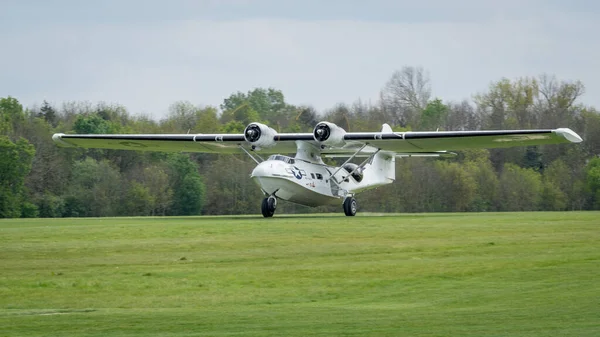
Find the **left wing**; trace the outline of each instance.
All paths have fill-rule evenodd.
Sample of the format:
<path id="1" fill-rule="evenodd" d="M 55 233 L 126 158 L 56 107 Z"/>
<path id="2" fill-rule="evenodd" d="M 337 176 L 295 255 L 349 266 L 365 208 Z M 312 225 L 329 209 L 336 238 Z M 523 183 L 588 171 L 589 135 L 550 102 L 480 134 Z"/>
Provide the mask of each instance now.
<path id="1" fill-rule="evenodd" d="M 381 132 L 346 132 L 332 123 L 322 122 L 317 125 L 312 133 L 280 133 L 260 123 L 251 123 L 242 134 L 68 134 L 58 133 L 53 135 L 53 140 L 58 146 L 65 147 L 97 148 L 108 149 L 155 151 L 221 153 L 243 153 L 245 149 L 255 150 L 265 154 L 278 153 L 296 153 L 298 141 L 311 144 L 317 153 L 337 155 L 355 152 L 362 148 L 361 152 L 369 153 L 378 150 L 376 149 L 403 154 L 430 154 L 435 155 L 441 152 L 475 148 L 496 148 L 537 145 L 569 143 L 578 143 L 583 140 L 574 132 L 568 128 L 550 129 L 520 130 L 457 131 L 423 132 L 393 132 L 388 126 L 383 128 Z"/>
<path id="2" fill-rule="evenodd" d="M 572 130 L 565 128 L 558 129 L 514 130 L 459 131 L 419 132 L 367 133 L 350 133 L 345 135 L 344 140 L 351 141 L 365 142 L 374 147 L 384 150 L 395 152 L 431 152 L 451 150 L 459 150 L 477 148 L 500 148 L 524 146 L 569 143 L 578 143 L 583 140 Z"/>

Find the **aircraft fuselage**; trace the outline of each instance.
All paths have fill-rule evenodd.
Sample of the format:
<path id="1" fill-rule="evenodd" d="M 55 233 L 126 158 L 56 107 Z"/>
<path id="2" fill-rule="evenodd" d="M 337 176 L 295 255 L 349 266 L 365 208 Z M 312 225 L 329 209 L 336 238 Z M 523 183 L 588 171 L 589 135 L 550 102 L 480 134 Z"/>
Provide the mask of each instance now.
<path id="1" fill-rule="evenodd" d="M 257 165 L 251 174 L 251 178 L 256 182 L 267 195 L 274 195 L 278 198 L 288 201 L 309 206 L 319 206 L 319 205 L 340 203 L 340 200 L 344 195 L 339 194 L 339 189 L 337 185 L 330 181 L 331 174 L 335 172 L 336 168 L 320 164 L 311 163 L 280 155 L 275 155 Z"/>

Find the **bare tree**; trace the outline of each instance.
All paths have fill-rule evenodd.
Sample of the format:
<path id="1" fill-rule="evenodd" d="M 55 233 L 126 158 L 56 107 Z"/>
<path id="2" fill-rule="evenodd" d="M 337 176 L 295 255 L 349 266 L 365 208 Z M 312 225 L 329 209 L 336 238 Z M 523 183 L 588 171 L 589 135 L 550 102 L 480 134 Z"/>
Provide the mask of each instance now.
<path id="1" fill-rule="evenodd" d="M 400 70 L 394 72 L 382 91 L 382 103 L 385 107 L 385 111 L 390 111 L 395 120 L 391 122 L 402 126 L 413 125 L 418 125 L 419 112 L 426 107 L 431 95 L 431 89 L 429 75 L 420 67 L 405 66 Z"/>
<path id="2" fill-rule="evenodd" d="M 174 128 L 176 132 L 187 132 L 191 130 L 196 126 L 197 122 L 197 109 L 191 102 L 187 101 L 179 101 L 172 104 L 169 108 L 168 121 L 172 122 Z"/>
<path id="3" fill-rule="evenodd" d="M 579 97 L 585 93 L 585 86 L 579 81 L 572 82 L 562 81 L 558 82 L 555 76 L 552 76 L 545 74 L 540 75 L 538 80 L 539 86 L 539 90 L 549 106 L 553 107 L 558 105 L 563 108 L 570 108 L 578 97 Z"/>
<path id="4" fill-rule="evenodd" d="M 481 129 L 481 123 L 480 116 L 476 112 L 473 105 L 472 105 L 466 100 L 464 100 L 459 103 L 453 102 L 447 103 L 449 108 L 444 127 L 445 130 L 452 130 L 456 131 L 463 130 L 474 130 Z"/>
<path id="5" fill-rule="evenodd" d="M 547 128 L 548 127 L 556 127 L 560 125 L 568 125 L 574 116 L 573 104 L 585 91 L 584 85 L 579 81 L 574 82 L 558 81 L 555 76 L 551 76 L 544 74 L 539 76 L 539 92 L 543 98 L 540 103 L 540 123 L 539 127 Z"/>

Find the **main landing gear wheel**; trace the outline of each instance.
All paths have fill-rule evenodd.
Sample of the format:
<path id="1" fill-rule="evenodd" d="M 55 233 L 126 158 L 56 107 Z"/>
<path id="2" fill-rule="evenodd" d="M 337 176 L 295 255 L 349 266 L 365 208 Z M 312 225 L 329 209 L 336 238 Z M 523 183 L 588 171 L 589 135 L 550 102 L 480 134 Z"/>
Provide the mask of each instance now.
<path id="1" fill-rule="evenodd" d="M 271 196 L 268 197 L 263 199 L 261 207 L 262 215 L 265 217 L 271 217 L 274 215 L 276 207 L 277 202 L 275 197 Z"/>
<path id="2" fill-rule="evenodd" d="M 356 199 L 352 197 L 349 197 L 344 200 L 343 206 L 344 212 L 346 216 L 355 216 L 357 211 L 357 204 Z"/>

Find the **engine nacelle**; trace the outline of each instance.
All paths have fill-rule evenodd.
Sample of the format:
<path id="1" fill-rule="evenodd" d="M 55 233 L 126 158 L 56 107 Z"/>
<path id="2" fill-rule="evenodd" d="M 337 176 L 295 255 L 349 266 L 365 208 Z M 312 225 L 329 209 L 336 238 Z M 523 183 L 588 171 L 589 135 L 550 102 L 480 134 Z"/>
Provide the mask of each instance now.
<path id="1" fill-rule="evenodd" d="M 274 146 L 276 143 L 274 137 L 278 134 L 275 130 L 261 123 L 253 122 L 246 127 L 244 131 L 244 138 L 247 142 L 251 144 L 253 150 L 257 150 L 263 148 L 268 148 Z"/>
<path id="2" fill-rule="evenodd" d="M 335 146 L 341 146 L 345 144 L 344 137 L 346 131 L 342 128 L 332 123 L 328 122 L 319 122 L 315 127 L 313 131 L 313 136 L 316 141 L 324 145 Z"/>

